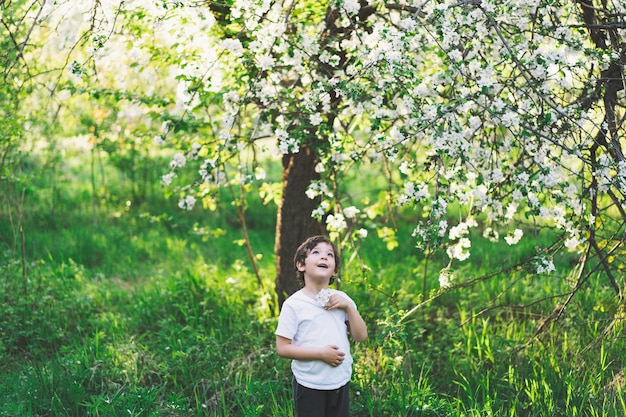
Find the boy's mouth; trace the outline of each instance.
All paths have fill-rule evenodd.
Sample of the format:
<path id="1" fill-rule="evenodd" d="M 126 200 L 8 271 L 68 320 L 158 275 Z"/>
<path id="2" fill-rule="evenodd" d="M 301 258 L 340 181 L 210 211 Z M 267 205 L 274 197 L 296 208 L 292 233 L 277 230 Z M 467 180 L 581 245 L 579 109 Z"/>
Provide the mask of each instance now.
<path id="1" fill-rule="evenodd" d="M 317 266 L 321 268 L 328 268 L 328 265 L 324 263 L 319 264 Z"/>

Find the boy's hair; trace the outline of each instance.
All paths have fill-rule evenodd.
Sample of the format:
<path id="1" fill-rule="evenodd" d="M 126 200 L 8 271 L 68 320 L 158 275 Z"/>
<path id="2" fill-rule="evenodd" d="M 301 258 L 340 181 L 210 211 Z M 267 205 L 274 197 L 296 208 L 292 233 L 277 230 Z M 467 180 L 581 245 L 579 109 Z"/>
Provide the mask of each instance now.
<path id="1" fill-rule="evenodd" d="M 304 287 L 304 272 L 298 269 L 298 264 L 304 264 L 306 258 L 312 249 L 320 243 L 327 243 L 332 247 L 335 258 L 335 274 L 338 274 L 340 268 L 341 260 L 336 247 L 327 236 L 319 235 L 310 237 L 301 244 L 296 251 L 294 258 L 294 264 L 296 271 L 298 281 L 301 287 Z M 329 284 L 333 284 L 335 280 L 334 274 L 330 279 Z"/>

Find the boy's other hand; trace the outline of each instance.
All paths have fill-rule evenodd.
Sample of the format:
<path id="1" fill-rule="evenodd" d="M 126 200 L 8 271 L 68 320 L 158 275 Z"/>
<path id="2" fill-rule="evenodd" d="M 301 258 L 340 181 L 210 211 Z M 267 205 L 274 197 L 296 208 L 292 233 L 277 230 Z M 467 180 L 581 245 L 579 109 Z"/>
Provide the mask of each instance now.
<path id="1" fill-rule="evenodd" d="M 344 361 L 345 353 L 339 350 L 339 347 L 335 345 L 328 345 L 323 347 L 321 351 L 321 359 L 325 362 L 331 366 L 336 367 L 340 365 Z"/>

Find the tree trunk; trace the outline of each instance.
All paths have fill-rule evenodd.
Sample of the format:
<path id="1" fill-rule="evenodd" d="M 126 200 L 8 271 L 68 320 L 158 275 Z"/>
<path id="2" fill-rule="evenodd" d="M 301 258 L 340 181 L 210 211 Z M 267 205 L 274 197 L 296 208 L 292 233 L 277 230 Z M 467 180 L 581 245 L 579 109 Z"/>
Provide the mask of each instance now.
<path id="1" fill-rule="evenodd" d="M 275 249 L 276 261 L 276 271 L 275 286 L 280 308 L 288 296 L 292 294 L 300 288 L 296 276 L 296 272 L 293 262 L 296 249 L 309 236 L 325 233 L 323 226 L 311 216 L 312 212 L 319 204 L 319 199 L 309 199 L 305 193 L 311 181 L 321 178 L 314 170 L 318 160 L 313 150 L 308 147 L 302 147 L 298 153 L 285 155 L 282 160 L 283 167 L 282 182 L 282 198 L 277 217 Z"/>
<path id="2" fill-rule="evenodd" d="M 284 155 L 283 160 L 283 174 L 282 178 L 283 190 L 281 205 L 278 210 L 275 249 L 277 268 L 275 285 L 280 308 L 285 299 L 299 288 L 293 260 L 297 247 L 309 236 L 326 233 L 325 224 L 321 224 L 311 217 L 312 212 L 320 203 L 320 199 L 310 199 L 304 194 L 311 181 L 320 179 L 320 174 L 315 172 L 315 166 L 319 162 L 314 149 L 304 144 L 299 153 Z M 349 30 L 337 26 L 335 22 L 339 16 L 339 11 L 332 5 L 327 7 L 324 29 L 320 35 L 322 49 L 333 49 L 335 44 L 340 45 L 342 39 L 350 39 L 353 27 Z M 334 67 L 320 60 L 318 72 L 331 80 L 339 70 L 344 70 L 347 63 L 347 53 L 340 51 L 335 53 L 341 57 L 339 63 Z M 331 90 L 330 94 L 330 109 L 323 110 L 323 105 L 319 104 L 318 109 L 327 120 L 327 125 L 333 127 L 341 97 Z M 308 131 L 303 132 L 308 145 L 315 143 L 317 147 L 328 144 L 328 137 L 319 137 L 315 129 Z M 375 8 L 367 7 L 359 15 L 359 20 L 364 21 L 375 12 Z"/>

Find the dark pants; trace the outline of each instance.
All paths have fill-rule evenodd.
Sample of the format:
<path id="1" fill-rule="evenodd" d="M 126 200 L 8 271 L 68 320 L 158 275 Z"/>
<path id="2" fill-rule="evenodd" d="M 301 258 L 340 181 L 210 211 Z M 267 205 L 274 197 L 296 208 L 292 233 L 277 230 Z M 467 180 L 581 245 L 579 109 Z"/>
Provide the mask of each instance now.
<path id="1" fill-rule="evenodd" d="M 349 417 L 349 383 L 335 390 L 318 390 L 305 387 L 301 385 L 293 378 L 292 382 L 295 405 L 296 417 Z"/>

